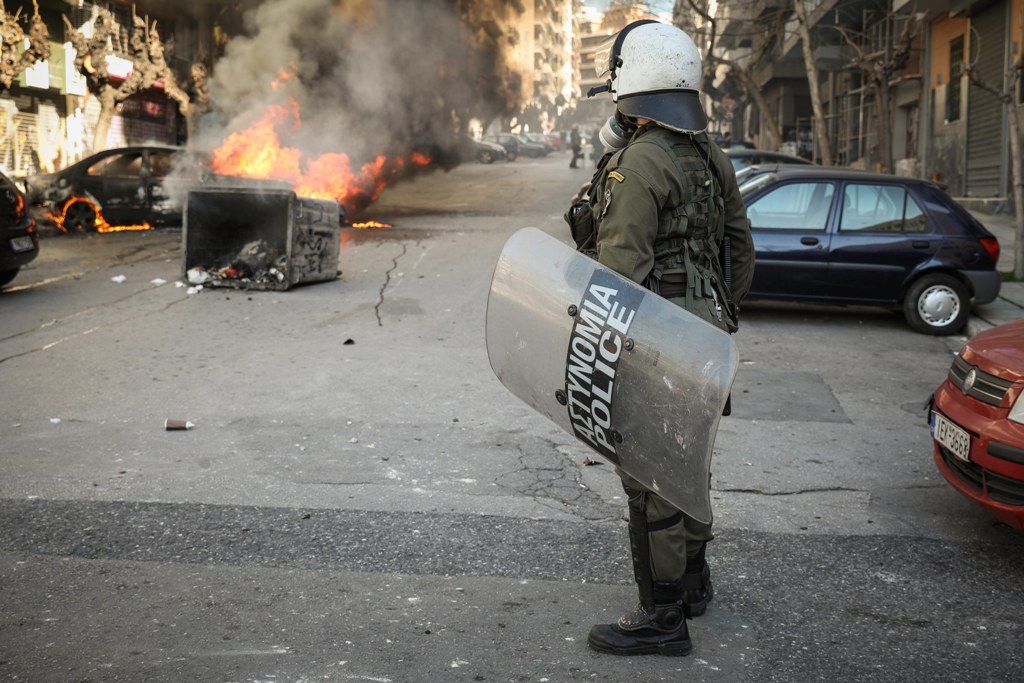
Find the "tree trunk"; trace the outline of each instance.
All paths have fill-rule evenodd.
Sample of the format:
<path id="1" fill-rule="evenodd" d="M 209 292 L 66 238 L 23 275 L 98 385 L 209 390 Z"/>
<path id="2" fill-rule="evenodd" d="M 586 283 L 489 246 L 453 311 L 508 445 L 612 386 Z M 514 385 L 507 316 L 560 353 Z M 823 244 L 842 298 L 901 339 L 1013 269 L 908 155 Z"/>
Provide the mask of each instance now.
<path id="1" fill-rule="evenodd" d="M 875 81 L 877 117 L 877 122 L 879 169 L 882 173 L 893 173 L 893 163 L 891 147 L 891 125 L 889 87 L 888 83 Z"/>
<path id="2" fill-rule="evenodd" d="M 771 149 L 780 150 L 782 146 L 782 139 L 781 130 L 777 120 L 763 94 L 750 75 L 743 69 L 737 69 L 741 81 L 749 94 L 756 104 L 765 119 L 765 132 L 770 139 Z M 760 142 L 759 146 L 764 147 L 764 143 Z"/>
<path id="3" fill-rule="evenodd" d="M 1014 267 L 1013 274 L 1016 281 L 1024 280 L 1024 160 L 1022 160 L 1021 129 L 1016 105 L 1011 96 L 1004 100 L 1008 120 L 1013 196 L 1015 214 Z M 1013 92 L 1012 81 L 1009 92 Z"/>
<path id="4" fill-rule="evenodd" d="M 115 97 L 112 87 L 99 95 L 101 107 L 94 132 L 92 151 L 97 152 L 102 151 L 108 148 L 108 141 L 109 133 L 116 106 Z"/>
<path id="5" fill-rule="evenodd" d="M 830 138 L 823 111 L 820 95 L 817 69 L 815 67 L 808 19 L 804 0 L 795 0 L 794 7 L 798 20 L 798 28 L 800 35 L 805 66 L 810 92 L 820 153 L 821 165 L 832 166 L 832 155 Z"/>

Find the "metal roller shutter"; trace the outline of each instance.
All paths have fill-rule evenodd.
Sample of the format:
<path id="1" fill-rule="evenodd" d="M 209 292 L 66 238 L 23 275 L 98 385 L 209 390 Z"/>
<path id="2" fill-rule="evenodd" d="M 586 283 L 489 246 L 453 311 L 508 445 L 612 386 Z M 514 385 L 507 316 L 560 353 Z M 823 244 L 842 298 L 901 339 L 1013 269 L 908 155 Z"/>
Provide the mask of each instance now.
<path id="1" fill-rule="evenodd" d="M 1002 103 L 992 94 L 972 85 L 969 90 L 967 113 L 966 174 L 966 192 L 968 196 L 983 197 L 1006 196 L 1005 167 L 1004 115 Z M 1007 2 L 998 4 L 972 17 L 971 24 L 974 31 L 971 41 L 970 58 L 977 60 L 975 66 L 981 79 L 997 88 L 1002 89 L 1007 45 Z"/>

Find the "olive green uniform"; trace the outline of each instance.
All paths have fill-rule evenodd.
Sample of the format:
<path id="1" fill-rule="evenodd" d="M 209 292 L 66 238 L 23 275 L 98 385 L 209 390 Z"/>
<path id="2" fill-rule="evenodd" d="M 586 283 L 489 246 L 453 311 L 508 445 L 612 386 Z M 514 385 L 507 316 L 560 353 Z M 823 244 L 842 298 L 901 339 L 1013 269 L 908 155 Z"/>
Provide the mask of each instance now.
<path id="1" fill-rule="evenodd" d="M 614 271 L 645 286 L 723 330 L 736 331 L 736 306 L 749 289 L 754 270 L 754 250 L 745 209 L 729 159 L 704 133 L 681 134 L 650 123 L 639 128 L 625 148 L 613 154 L 595 176 L 589 195 L 594 229 L 589 239 L 577 239 L 577 246 Z M 712 538 L 711 524 L 699 523 L 622 471 L 617 470 L 634 505 L 645 511 L 649 533 L 650 566 L 654 582 L 675 583 L 681 581 L 688 557 L 703 556 L 703 545 Z M 727 237 L 732 268 L 723 268 L 721 255 Z M 728 283 L 723 269 L 731 270 Z"/>

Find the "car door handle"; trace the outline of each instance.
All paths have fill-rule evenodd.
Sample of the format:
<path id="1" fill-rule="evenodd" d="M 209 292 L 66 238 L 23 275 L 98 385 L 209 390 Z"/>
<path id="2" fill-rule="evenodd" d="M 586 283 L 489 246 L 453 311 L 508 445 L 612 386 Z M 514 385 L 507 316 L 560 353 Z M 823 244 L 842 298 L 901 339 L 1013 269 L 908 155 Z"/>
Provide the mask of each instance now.
<path id="1" fill-rule="evenodd" d="M 912 243 L 912 247 L 916 249 L 926 249 L 930 247 L 930 242 L 923 240 L 913 240 Z"/>
<path id="2" fill-rule="evenodd" d="M 802 245 L 813 246 L 819 244 L 818 238 L 812 237 L 802 237 L 800 241 Z"/>

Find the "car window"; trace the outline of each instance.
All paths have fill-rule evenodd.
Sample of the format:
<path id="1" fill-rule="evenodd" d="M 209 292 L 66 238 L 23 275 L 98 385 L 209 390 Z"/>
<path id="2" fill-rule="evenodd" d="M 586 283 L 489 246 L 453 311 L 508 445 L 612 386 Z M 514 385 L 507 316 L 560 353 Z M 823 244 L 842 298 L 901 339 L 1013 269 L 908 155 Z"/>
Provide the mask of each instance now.
<path id="1" fill-rule="evenodd" d="M 152 175 L 156 178 L 163 178 L 171 174 L 177 161 L 176 155 L 170 152 L 154 151 L 150 151 L 150 163 Z"/>
<path id="2" fill-rule="evenodd" d="M 924 213 L 913 197 L 900 185 L 850 184 L 844 190 L 844 199 L 840 227 L 840 231 L 883 232 L 923 232 L 927 229 Z"/>
<path id="3" fill-rule="evenodd" d="M 88 175 L 92 176 L 115 177 L 139 177 L 142 169 L 142 153 L 132 153 L 130 154 L 118 154 L 107 157 L 90 166 L 88 170 Z"/>
<path id="4" fill-rule="evenodd" d="M 825 230 L 835 188 L 833 183 L 825 182 L 803 182 L 786 184 L 773 189 L 748 204 L 747 211 L 752 227 L 760 228 L 802 230 Z"/>

